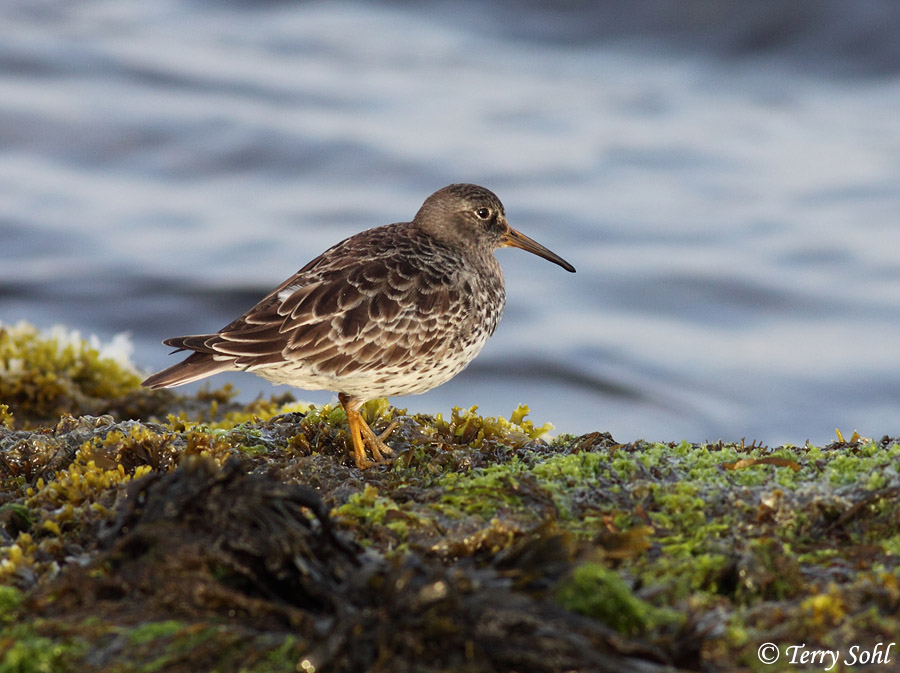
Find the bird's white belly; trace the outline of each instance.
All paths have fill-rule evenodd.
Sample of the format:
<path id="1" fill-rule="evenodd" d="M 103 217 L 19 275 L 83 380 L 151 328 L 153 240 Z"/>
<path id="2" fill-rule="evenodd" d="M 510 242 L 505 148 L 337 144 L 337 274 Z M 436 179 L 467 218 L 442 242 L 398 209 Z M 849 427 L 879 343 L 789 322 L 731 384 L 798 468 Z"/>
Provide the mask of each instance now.
<path id="1" fill-rule="evenodd" d="M 302 361 L 248 368 L 251 372 L 276 384 L 285 384 L 305 390 L 328 390 L 369 399 L 423 393 L 448 381 L 464 369 L 482 350 L 489 336 L 486 330 L 454 348 L 448 348 L 445 355 L 440 358 L 425 358 L 414 366 L 395 365 L 379 367 L 369 371 L 362 370 L 338 376 L 317 370 L 314 365 Z"/>

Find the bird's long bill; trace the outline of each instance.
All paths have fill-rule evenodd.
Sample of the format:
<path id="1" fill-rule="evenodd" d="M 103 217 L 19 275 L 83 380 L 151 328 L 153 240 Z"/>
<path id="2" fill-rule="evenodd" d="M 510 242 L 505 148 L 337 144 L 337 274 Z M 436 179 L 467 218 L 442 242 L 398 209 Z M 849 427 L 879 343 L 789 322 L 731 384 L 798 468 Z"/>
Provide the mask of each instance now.
<path id="1" fill-rule="evenodd" d="M 574 273 L 576 270 L 572 265 L 559 256 L 540 244 L 511 227 L 502 242 L 507 246 L 519 248 L 537 255 L 560 266 L 566 270 Z"/>

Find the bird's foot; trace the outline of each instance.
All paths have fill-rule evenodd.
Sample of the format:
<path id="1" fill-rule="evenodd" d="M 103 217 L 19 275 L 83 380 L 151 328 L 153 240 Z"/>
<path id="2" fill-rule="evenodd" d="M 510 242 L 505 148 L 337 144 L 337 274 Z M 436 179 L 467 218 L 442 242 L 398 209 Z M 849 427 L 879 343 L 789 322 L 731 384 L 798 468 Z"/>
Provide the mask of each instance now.
<path id="1" fill-rule="evenodd" d="M 376 435 L 367 424 L 363 423 L 360 428 L 363 442 L 370 452 L 373 458 L 377 462 L 381 462 L 388 459 L 384 456 L 389 456 L 394 453 L 393 449 L 386 444 L 384 440 L 388 437 L 399 424 L 399 421 L 393 420 L 381 434 Z"/>
<path id="2" fill-rule="evenodd" d="M 353 458 L 358 468 L 366 469 L 378 463 L 387 461 L 386 456 L 393 455 L 393 449 L 386 445 L 384 441 L 398 425 L 398 421 L 392 421 L 382 433 L 377 435 L 372 431 L 359 411 L 362 402 L 341 393 L 339 399 L 346 412 L 353 449 Z M 367 447 L 373 459 L 370 459 L 366 451 Z"/>

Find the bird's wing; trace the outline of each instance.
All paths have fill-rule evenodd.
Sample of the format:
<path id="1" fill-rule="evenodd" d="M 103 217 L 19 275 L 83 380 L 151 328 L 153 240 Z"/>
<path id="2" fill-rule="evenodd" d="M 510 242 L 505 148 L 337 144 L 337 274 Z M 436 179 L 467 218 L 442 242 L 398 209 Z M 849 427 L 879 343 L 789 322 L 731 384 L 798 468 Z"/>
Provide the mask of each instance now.
<path id="1" fill-rule="evenodd" d="M 466 314 L 471 299 L 457 288 L 443 266 L 435 264 L 428 250 L 412 255 L 396 240 L 382 246 L 377 236 L 363 247 L 347 244 L 351 239 L 329 250 L 285 282 L 249 311 L 216 334 L 203 339 L 203 346 L 217 355 L 232 358 L 236 367 L 251 370 L 287 361 L 301 361 L 319 373 L 338 376 L 387 367 L 402 366 L 416 358 L 438 353 L 458 338 L 457 324 Z"/>

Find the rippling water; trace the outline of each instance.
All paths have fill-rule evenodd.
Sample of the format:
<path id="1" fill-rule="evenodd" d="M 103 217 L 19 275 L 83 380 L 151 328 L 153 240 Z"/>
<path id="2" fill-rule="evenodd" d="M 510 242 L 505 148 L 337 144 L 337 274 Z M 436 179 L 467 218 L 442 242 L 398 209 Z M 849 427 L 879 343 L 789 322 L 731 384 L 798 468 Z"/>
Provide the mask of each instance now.
<path id="1" fill-rule="evenodd" d="M 899 8 L 891 2 L 689 3 L 464 3 L 408 4 L 82 0 L 11 0 L 0 7 L 4 36 L 0 44 L 0 321 L 67 325 L 106 338 L 127 330 L 136 344 L 136 363 L 150 371 L 175 361 L 158 342 L 167 336 L 216 330 L 329 245 L 363 228 L 411 218 L 426 195 L 451 181 L 479 182 L 500 194 L 512 223 L 576 265 L 575 276 L 522 251 L 500 250 L 509 296 L 507 315 L 488 347 L 463 375 L 426 395 L 393 401 L 429 413 L 476 404 L 486 413 L 507 413 L 522 401 L 562 431 L 610 430 L 617 439 L 757 439 L 771 443 L 831 440 L 834 428 L 874 435 L 900 433 L 900 126 Z M 272 389 L 249 374 L 232 378 L 248 397 Z M 327 402 L 331 393 L 300 393 L 301 398 Z"/>

